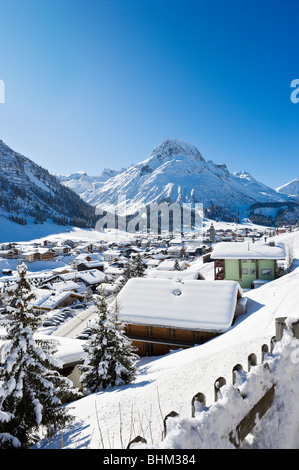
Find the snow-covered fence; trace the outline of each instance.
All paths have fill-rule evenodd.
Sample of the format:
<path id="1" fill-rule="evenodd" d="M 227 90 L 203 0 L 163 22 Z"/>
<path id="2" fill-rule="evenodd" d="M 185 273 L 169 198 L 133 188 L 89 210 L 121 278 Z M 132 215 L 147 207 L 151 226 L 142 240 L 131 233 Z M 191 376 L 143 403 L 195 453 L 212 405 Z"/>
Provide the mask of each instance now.
<path id="1" fill-rule="evenodd" d="M 232 369 L 232 383 L 228 385 L 224 377 L 218 377 L 214 383 L 214 403 L 207 407 L 205 394 L 199 392 L 191 399 L 191 419 L 182 417 L 176 411 L 171 411 L 164 419 L 164 429 L 162 435 L 162 441 L 159 447 L 163 448 L 165 443 L 166 447 L 170 445 L 168 437 L 173 436 L 180 436 L 180 444 L 181 448 L 193 447 L 195 439 L 197 448 L 214 447 L 239 447 L 248 435 L 262 419 L 272 406 L 275 396 L 275 390 L 280 376 L 274 374 L 273 358 L 279 362 L 279 353 L 276 357 L 273 353 L 274 345 L 282 340 L 284 330 L 289 329 L 291 336 L 295 339 L 299 340 L 299 320 L 283 318 L 276 318 L 276 335 L 270 339 L 270 347 L 264 343 L 261 348 L 261 363 L 257 365 L 257 356 L 253 353 L 248 356 L 247 370 L 246 372 L 241 364 L 236 364 Z M 138 436 L 128 444 L 128 448 L 148 446 L 145 440 L 142 436 Z M 292 354 L 297 354 L 295 349 Z"/>

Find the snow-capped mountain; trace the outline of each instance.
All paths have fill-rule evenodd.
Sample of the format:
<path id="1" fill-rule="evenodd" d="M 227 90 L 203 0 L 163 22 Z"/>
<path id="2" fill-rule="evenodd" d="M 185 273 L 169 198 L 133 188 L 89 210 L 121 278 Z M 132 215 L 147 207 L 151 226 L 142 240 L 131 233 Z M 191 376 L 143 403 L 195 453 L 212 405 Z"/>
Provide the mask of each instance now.
<path id="1" fill-rule="evenodd" d="M 115 176 L 124 170 L 113 170 L 105 168 L 102 173 L 98 176 L 90 176 L 86 174 L 86 172 L 81 171 L 70 174 L 65 175 L 57 174 L 55 175 L 61 183 L 65 186 L 71 189 L 81 196 L 85 193 L 91 192 L 98 189 L 100 187 L 109 179 Z"/>
<path id="2" fill-rule="evenodd" d="M 273 189 L 257 181 L 248 173 L 244 172 L 230 173 L 225 164 L 216 164 L 212 161 L 206 161 L 195 146 L 175 139 L 168 139 L 153 150 L 152 154 L 149 158 L 111 175 L 106 169 L 107 179 L 101 177 L 97 178 L 90 177 L 84 173 L 78 173 L 59 178 L 62 183 L 78 192 L 82 198 L 90 204 L 108 211 L 117 208 L 119 214 L 123 214 L 126 207 L 127 213 L 135 213 L 142 206 L 161 201 L 187 203 L 203 203 L 205 210 L 209 210 L 211 215 L 214 215 L 216 205 L 222 216 L 236 214 L 256 202 L 283 201 L 287 200 L 288 196 L 278 193 Z M 119 203 L 120 198 L 124 198 L 126 205 Z"/>
<path id="3" fill-rule="evenodd" d="M 94 226 L 95 220 L 95 210 L 78 196 L 78 194 L 60 184 L 59 180 L 45 169 L 41 167 L 28 158 L 13 150 L 0 139 L 0 165 L 1 169 L 0 182 L 0 215 L 9 218 L 15 222 L 22 224 L 26 224 L 27 218 L 33 218 L 36 223 L 43 223 L 46 219 L 50 219 L 57 223 L 68 223 L 84 227 Z"/>
<path id="4" fill-rule="evenodd" d="M 298 198 L 299 196 L 299 178 L 297 178 L 277 188 L 276 189 L 277 192 L 284 194 L 286 194 L 295 198 Z"/>

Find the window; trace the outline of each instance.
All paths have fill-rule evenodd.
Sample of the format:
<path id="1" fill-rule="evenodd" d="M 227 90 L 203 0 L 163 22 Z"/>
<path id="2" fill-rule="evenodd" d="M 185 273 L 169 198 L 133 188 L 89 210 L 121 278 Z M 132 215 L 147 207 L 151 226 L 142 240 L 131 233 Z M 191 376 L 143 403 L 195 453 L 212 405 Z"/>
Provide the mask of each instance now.
<path id="1" fill-rule="evenodd" d="M 146 326 L 146 335 L 147 337 L 151 337 L 152 335 L 152 327 L 150 326 Z"/>
<path id="2" fill-rule="evenodd" d="M 244 275 L 248 274 L 248 268 L 242 268 L 242 274 Z"/>
<path id="3" fill-rule="evenodd" d="M 175 334 L 176 330 L 172 328 L 169 328 L 168 333 L 168 338 L 171 340 L 175 340 L 176 336 Z"/>
<path id="4" fill-rule="evenodd" d="M 192 341 L 198 344 L 202 343 L 201 342 L 201 333 L 198 331 L 192 331 Z"/>
<path id="5" fill-rule="evenodd" d="M 272 269 L 261 269 L 261 276 L 263 276 L 267 277 L 272 276 Z"/>
<path id="6" fill-rule="evenodd" d="M 244 259 L 243 258 L 242 263 L 247 263 L 247 261 L 248 260 Z"/>
<path id="7" fill-rule="evenodd" d="M 257 269 L 254 268 L 250 269 L 250 273 L 251 275 L 255 275 L 256 274 L 256 270 Z"/>

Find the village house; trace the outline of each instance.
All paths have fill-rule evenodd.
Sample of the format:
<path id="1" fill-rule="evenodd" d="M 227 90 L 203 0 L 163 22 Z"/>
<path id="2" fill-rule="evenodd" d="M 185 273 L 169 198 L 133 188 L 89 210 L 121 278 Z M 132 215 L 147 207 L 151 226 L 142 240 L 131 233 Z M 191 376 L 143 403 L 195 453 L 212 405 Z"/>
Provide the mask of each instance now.
<path id="1" fill-rule="evenodd" d="M 186 280 L 178 282 L 173 280 L 165 279 L 133 278 L 128 281 L 117 296 L 117 302 L 119 319 L 125 324 L 126 333 L 137 349 L 140 356 L 165 354 L 174 349 L 191 347 L 205 342 L 229 329 L 233 322 L 235 315 L 244 312 L 244 304 L 240 303 L 242 296 L 242 291 L 238 283 L 234 281 L 225 281 L 221 283 L 209 281 Z"/>
<path id="2" fill-rule="evenodd" d="M 119 278 L 124 273 L 124 269 L 116 267 L 110 266 L 104 271 L 105 276 L 109 277 L 108 278 L 108 279 L 115 280 Z"/>
<path id="3" fill-rule="evenodd" d="M 106 278 L 105 273 L 95 269 L 85 271 L 81 271 L 76 274 L 76 280 L 78 281 L 82 281 L 85 285 L 87 287 L 91 287 L 92 289 L 96 289 L 101 283 L 105 281 Z"/>
<path id="4" fill-rule="evenodd" d="M 58 245 L 54 247 L 53 246 L 52 251 L 53 251 L 55 255 L 68 255 L 70 253 L 71 249 L 71 247 L 67 245 Z"/>
<path id="5" fill-rule="evenodd" d="M 173 271 L 175 268 L 176 260 L 174 259 L 165 259 L 158 265 L 156 269 L 160 270 Z M 180 270 L 183 270 L 187 268 L 188 264 L 188 262 L 186 261 L 178 261 L 178 265 Z"/>
<path id="6" fill-rule="evenodd" d="M 267 243 L 247 241 L 245 242 L 225 242 L 216 244 L 211 255 L 211 259 L 214 260 L 215 272 L 215 280 L 237 280 L 242 288 L 252 288 L 256 280 L 267 281 L 271 281 L 277 277 L 277 262 L 286 260 L 286 251 L 283 243 L 276 244 L 272 242 Z"/>
<path id="7" fill-rule="evenodd" d="M 63 291 L 70 291 L 82 293 L 86 290 L 86 286 L 85 285 L 82 281 L 76 282 L 72 280 L 59 280 L 61 281 L 51 282 L 44 282 L 42 286 L 41 287 L 42 289 L 46 289 L 58 292 L 58 291 L 62 292 Z"/>
<path id="8" fill-rule="evenodd" d="M 37 249 L 36 249 L 25 251 L 21 253 L 21 257 L 22 257 L 24 262 L 45 261 L 52 260 L 50 261 L 54 260 L 54 252 L 46 248 L 39 248 Z"/>
<path id="9" fill-rule="evenodd" d="M 114 250 L 109 250 L 111 249 L 104 251 L 103 254 L 104 261 L 110 262 L 114 261 L 118 261 L 118 260 L 122 255 L 120 251 Z"/>
<path id="10" fill-rule="evenodd" d="M 172 245 L 174 246 L 170 246 L 167 250 L 167 254 L 172 257 L 181 258 L 183 258 L 185 254 L 185 248 L 182 246 Z"/>
<path id="11" fill-rule="evenodd" d="M 48 312 L 50 312 L 55 309 L 62 308 L 66 307 L 79 301 L 80 302 L 84 300 L 84 295 L 71 291 L 48 291 L 48 292 L 43 289 L 35 289 L 36 299 L 31 303 L 32 307 L 33 313 L 38 314 L 42 314 Z"/>

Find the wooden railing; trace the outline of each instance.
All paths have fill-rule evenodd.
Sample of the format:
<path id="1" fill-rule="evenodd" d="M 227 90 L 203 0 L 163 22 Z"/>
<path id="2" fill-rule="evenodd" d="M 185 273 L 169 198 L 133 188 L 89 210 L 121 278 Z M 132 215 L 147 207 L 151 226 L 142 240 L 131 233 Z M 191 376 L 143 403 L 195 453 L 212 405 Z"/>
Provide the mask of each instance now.
<path id="1" fill-rule="evenodd" d="M 232 383 L 235 393 L 239 394 L 244 403 L 244 407 L 239 407 L 244 410 L 244 415 L 233 429 L 231 429 L 226 438 L 236 448 L 240 447 L 245 438 L 250 433 L 271 407 L 275 396 L 275 382 L 268 361 L 272 354 L 275 343 L 282 339 L 283 332 L 286 327 L 286 317 L 276 319 L 276 335 L 271 338 L 270 345 L 264 344 L 261 347 L 261 363 L 257 365 L 257 356 L 253 353 L 248 356 L 247 368 L 249 373 L 253 367 L 258 373 L 259 381 L 254 383 L 255 391 L 254 396 L 261 396 L 256 402 L 252 403 L 250 398 L 240 392 L 237 385 L 238 374 L 245 375 L 245 382 L 252 380 L 250 374 L 246 374 L 241 364 L 236 364 L 232 369 Z M 202 411 L 210 409 L 216 404 L 212 404 L 209 408 L 206 405 L 206 398 L 204 394 L 199 392 L 191 399 L 191 418 L 195 418 L 199 416 Z M 218 377 L 214 383 L 214 399 L 216 403 L 221 395 L 221 388 L 226 385 L 226 381 L 224 377 Z M 168 423 L 173 419 L 178 419 L 182 418 L 176 411 L 172 411 L 164 417 L 164 429 L 162 435 L 162 440 L 164 440 L 167 434 Z M 139 447 L 147 443 L 146 439 L 142 436 L 138 436 L 127 445 L 128 449 L 132 448 L 137 444 Z M 292 324 L 292 331 L 295 338 L 299 339 L 299 321 Z M 221 421 L 221 408 L 218 409 L 219 419 Z"/>

